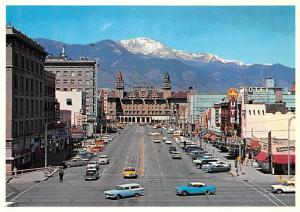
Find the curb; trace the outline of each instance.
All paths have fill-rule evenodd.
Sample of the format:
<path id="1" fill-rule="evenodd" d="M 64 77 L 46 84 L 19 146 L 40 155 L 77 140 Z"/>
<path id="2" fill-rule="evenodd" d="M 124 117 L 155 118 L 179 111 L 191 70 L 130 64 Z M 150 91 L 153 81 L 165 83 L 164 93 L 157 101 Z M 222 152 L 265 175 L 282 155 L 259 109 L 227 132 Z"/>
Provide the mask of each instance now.
<path id="1" fill-rule="evenodd" d="M 57 172 L 59 171 L 59 168 L 57 168 L 57 169 L 53 171 L 53 172 L 46 176 L 44 180 L 42 181 L 45 181 L 49 179 L 51 177 Z"/>

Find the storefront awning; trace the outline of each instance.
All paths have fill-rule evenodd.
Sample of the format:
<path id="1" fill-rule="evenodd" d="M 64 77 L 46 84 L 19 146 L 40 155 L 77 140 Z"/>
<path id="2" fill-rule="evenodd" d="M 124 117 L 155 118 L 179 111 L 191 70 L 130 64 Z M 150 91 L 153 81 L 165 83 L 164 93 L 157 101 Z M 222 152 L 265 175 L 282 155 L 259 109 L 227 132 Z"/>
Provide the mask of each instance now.
<path id="1" fill-rule="evenodd" d="M 273 163 L 280 164 L 288 164 L 288 155 L 286 154 L 274 154 L 273 157 Z M 290 164 L 295 164 L 295 155 L 290 155 Z"/>
<path id="2" fill-rule="evenodd" d="M 261 152 L 263 151 L 259 152 L 255 158 L 255 160 L 262 161 L 263 162 L 267 160 L 269 155 L 265 152 Z"/>

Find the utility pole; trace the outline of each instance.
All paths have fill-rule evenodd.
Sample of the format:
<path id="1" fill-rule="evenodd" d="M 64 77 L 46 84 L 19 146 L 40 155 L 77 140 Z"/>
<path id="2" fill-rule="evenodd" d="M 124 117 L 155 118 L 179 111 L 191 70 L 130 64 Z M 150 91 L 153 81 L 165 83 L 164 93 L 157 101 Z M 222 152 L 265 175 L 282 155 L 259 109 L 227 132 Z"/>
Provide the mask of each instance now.
<path id="1" fill-rule="evenodd" d="M 272 144 L 271 135 L 271 131 L 269 131 L 268 134 L 268 148 L 269 162 L 269 169 L 270 173 L 274 174 L 273 173 L 272 168 L 273 170 L 272 163 Z"/>
<path id="2" fill-rule="evenodd" d="M 46 171 L 47 163 L 47 129 L 48 125 L 46 122 L 45 129 L 45 142 L 44 151 L 45 151 L 44 156 L 45 158 L 44 159 L 44 163 L 45 169 Z"/>

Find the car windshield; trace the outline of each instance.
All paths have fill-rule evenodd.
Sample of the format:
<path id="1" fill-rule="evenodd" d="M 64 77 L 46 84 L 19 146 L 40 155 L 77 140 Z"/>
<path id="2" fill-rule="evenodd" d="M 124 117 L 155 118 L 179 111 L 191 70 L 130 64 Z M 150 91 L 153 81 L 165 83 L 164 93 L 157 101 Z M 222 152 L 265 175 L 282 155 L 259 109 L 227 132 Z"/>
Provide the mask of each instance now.
<path id="1" fill-rule="evenodd" d="M 109 156 L 105 155 L 101 155 L 100 158 L 107 158 Z"/>
<path id="2" fill-rule="evenodd" d="M 92 165 L 97 164 L 96 161 L 91 161 L 88 163 Z"/>
<path id="3" fill-rule="evenodd" d="M 135 171 L 135 168 L 125 168 L 124 171 Z"/>
<path id="4" fill-rule="evenodd" d="M 124 188 L 120 186 L 116 186 L 115 189 L 118 190 L 124 190 Z"/>
<path id="5" fill-rule="evenodd" d="M 89 176 L 93 176 L 95 173 L 95 171 L 89 170 L 90 171 L 86 171 L 86 175 Z"/>

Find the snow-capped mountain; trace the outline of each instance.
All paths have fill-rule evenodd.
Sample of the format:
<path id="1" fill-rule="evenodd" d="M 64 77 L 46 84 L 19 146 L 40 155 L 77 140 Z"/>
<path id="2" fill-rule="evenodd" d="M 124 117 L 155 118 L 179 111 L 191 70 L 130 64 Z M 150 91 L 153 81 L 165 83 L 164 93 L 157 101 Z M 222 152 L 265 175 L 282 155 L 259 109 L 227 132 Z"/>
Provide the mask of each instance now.
<path id="1" fill-rule="evenodd" d="M 170 48 L 166 45 L 152 39 L 144 37 L 140 37 L 138 38 L 123 40 L 119 41 L 120 45 L 121 45 L 129 51 L 135 54 L 141 54 L 162 58 L 179 59 L 191 61 L 204 63 L 213 62 L 220 62 L 225 64 L 230 63 L 235 64 L 240 66 L 245 65 L 243 62 L 239 61 L 232 60 L 228 60 L 221 58 L 216 55 L 207 53 L 190 53 L 185 51 L 172 49 Z"/>

